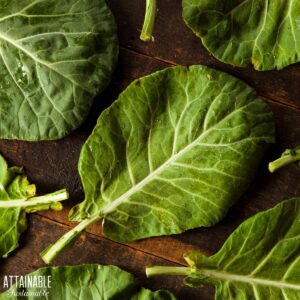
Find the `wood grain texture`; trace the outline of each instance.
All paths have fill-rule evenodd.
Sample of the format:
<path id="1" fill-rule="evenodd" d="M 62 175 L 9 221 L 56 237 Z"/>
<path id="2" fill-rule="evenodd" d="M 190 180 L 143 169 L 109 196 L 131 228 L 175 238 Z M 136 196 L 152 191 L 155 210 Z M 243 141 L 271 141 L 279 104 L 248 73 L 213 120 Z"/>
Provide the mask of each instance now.
<path id="1" fill-rule="evenodd" d="M 209 299 L 211 293 L 209 289 L 206 289 L 201 292 L 201 297 L 198 297 L 199 291 L 182 286 L 180 282 L 180 278 L 172 277 L 165 277 L 162 285 L 160 277 L 147 279 L 143 271 L 145 266 L 155 264 L 170 265 L 174 264 L 160 258 L 137 251 L 125 246 L 88 234 L 79 239 L 68 253 L 68 254 L 59 258 L 53 265 L 75 265 L 87 263 L 95 263 L 108 265 L 112 264 L 117 265 L 126 271 L 134 273 L 144 287 L 154 290 L 165 288 L 177 294 L 182 299 Z M 0 282 L 3 282 L 3 278 L 4 274 L 17 275 L 24 275 L 37 269 L 43 264 L 39 256 L 39 252 L 50 243 L 53 237 L 58 237 L 70 229 L 57 223 L 38 216 L 32 216 L 30 223 L 29 229 L 22 238 L 24 246 L 7 260 L 2 261 L 1 268 Z"/>
<path id="2" fill-rule="evenodd" d="M 39 194 L 66 187 L 70 191 L 71 199 L 64 203 L 65 209 L 61 212 L 45 211 L 30 217 L 30 230 L 22 237 L 21 246 L 8 259 L 2 260 L 0 270 L 0 288 L 2 275 L 9 274 L 25 274 L 44 265 L 37 254 L 48 244 L 53 242 L 73 225 L 67 218 L 68 212 L 73 205 L 82 201 L 84 196 L 77 170 L 77 163 L 81 147 L 91 132 L 101 111 L 110 105 L 127 85 L 135 79 L 166 67 L 178 64 L 204 64 L 232 74 L 252 85 L 270 106 L 276 118 L 278 144 L 270 148 L 251 187 L 234 207 L 229 212 L 226 218 L 219 224 L 211 228 L 202 228 L 189 231 L 180 235 L 153 238 L 125 245 L 115 243 L 102 236 L 100 224 L 96 224 L 89 228 L 86 238 L 82 238 L 70 249 L 55 261 L 56 265 L 87 263 L 115 264 L 131 272 L 140 278 L 144 285 L 153 289 L 162 288 L 170 288 L 181 299 L 213 299 L 213 289 L 208 287 L 194 290 L 184 287 L 180 279 L 167 277 L 148 280 L 143 275 L 145 265 L 154 263 L 167 264 L 185 264 L 181 256 L 185 251 L 195 248 L 209 254 L 216 252 L 231 232 L 244 220 L 257 212 L 271 207 L 283 200 L 300 195 L 299 179 L 300 169 L 294 164 L 271 175 L 267 169 L 267 163 L 279 155 L 283 149 L 297 145 L 300 141 L 300 87 L 298 83 L 300 78 L 300 68 L 299 64 L 287 68 L 279 72 L 256 72 L 251 68 L 241 69 L 222 64 L 209 55 L 200 42 L 184 24 L 181 17 L 180 0 L 168 0 L 158 1 L 159 9 L 155 32 L 156 41 L 152 43 L 144 43 L 138 40 L 144 12 L 144 1 L 108 0 L 118 22 L 121 48 L 119 63 L 110 86 L 96 100 L 87 121 L 80 128 L 64 139 L 57 141 L 33 143 L 14 141 L 0 141 L 0 151 L 11 165 L 24 166 L 31 181 L 37 184 Z"/>

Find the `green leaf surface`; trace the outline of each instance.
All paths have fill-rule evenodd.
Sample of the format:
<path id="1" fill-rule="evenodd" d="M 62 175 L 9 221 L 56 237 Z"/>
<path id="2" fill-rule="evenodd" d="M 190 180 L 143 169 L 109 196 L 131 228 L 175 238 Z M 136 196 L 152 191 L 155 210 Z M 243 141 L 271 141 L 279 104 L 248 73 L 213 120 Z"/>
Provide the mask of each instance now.
<path id="1" fill-rule="evenodd" d="M 18 242 L 20 235 L 27 229 L 26 213 L 31 213 L 37 211 L 49 209 L 59 210 L 63 209 L 61 203 L 59 202 L 68 198 L 68 194 L 65 189 L 54 193 L 37 197 L 35 185 L 29 183 L 27 178 L 23 173 L 22 169 L 14 167 L 8 168 L 7 164 L 3 157 L 0 154 L 0 257 L 7 257 L 9 253 L 18 247 Z"/>
<path id="2" fill-rule="evenodd" d="M 221 220 L 235 201 L 240 197 L 251 182 L 261 158 L 269 143 L 274 141 L 274 123 L 272 114 L 267 106 L 256 95 L 254 90 L 239 80 L 224 73 L 202 66 L 193 66 L 189 68 L 182 67 L 168 68 L 135 81 L 122 93 L 112 106 L 102 113 L 94 130 L 82 149 L 79 162 L 79 170 L 85 193 L 85 200 L 71 211 L 71 219 L 83 222 L 61 240 L 61 246 L 66 244 L 91 223 L 103 217 L 103 231 L 106 236 L 119 242 L 128 242 L 147 237 L 180 233 L 186 230 L 202 226 L 212 226 Z M 59 251 L 57 243 L 50 251 Z"/>
<path id="3" fill-rule="evenodd" d="M 213 284 L 216 289 L 215 300 L 221 300 L 225 299 L 254 300 L 274 299 L 279 300 L 295 300 L 300 299 L 300 225 L 300 198 L 285 201 L 271 209 L 257 214 L 247 220 L 238 227 L 226 241 L 221 249 L 213 256 L 207 257 L 196 251 L 187 253 L 185 257 L 191 268 L 176 268 L 176 272 L 169 267 L 152 267 L 146 269 L 149 276 L 167 274 L 186 275 L 185 284 L 194 287 L 200 287 L 204 284 Z"/>
<path id="4" fill-rule="evenodd" d="M 47 281 L 48 286 L 48 275 L 51 281 L 50 288 L 22 288 L 17 284 L 13 286 L 8 290 L 0 295 L 0 300 L 10 300 L 25 299 L 25 298 L 17 295 L 22 293 L 22 291 L 26 292 L 32 295 L 45 291 L 49 293 L 47 296 L 28 296 L 26 299 L 31 300 L 41 300 L 45 299 L 50 300 L 58 300 L 62 299 L 75 300 L 160 300 L 175 300 L 176 298 L 170 292 L 162 290 L 153 292 L 149 290 L 142 288 L 131 274 L 124 271 L 114 266 L 109 266 L 93 265 L 86 265 L 42 268 L 25 276 L 35 278 L 40 277 Z"/>
<path id="5" fill-rule="evenodd" d="M 232 0 L 228 1 L 218 0 L 182 0 L 183 13 L 183 17 L 186 23 L 198 37 L 200 37 L 204 46 L 218 59 L 222 61 L 236 66 L 245 67 L 251 64 L 258 70 L 264 70 L 281 69 L 300 60 L 300 2 L 296 0 Z"/>
<path id="6" fill-rule="evenodd" d="M 104 0 L 91 1 L 83 0 L 30 0 L 14 1 L 0 0 L 0 138 L 30 140 L 51 140 L 63 137 L 79 126 L 87 116 L 95 95 L 103 90 L 109 81 L 118 55 L 118 43 L 116 33 L 116 26 L 112 15 Z"/>

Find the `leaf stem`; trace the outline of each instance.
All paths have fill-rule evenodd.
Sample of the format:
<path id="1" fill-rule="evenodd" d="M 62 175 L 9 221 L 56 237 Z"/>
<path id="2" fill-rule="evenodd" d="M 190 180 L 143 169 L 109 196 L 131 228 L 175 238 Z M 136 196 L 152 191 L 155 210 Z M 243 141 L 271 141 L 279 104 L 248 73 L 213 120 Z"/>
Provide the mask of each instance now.
<path id="1" fill-rule="evenodd" d="M 44 251 L 40 254 L 44 262 L 48 264 L 52 262 L 57 256 L 73 242 L 77 239 L 77 238 L 83 231 L 87 229 L 88 226 L 94 223 L 102 218 L 102 216 L 98 215 L 85 219 L 71 230 L 69 231 L 53 244 L 48 246 Z"/>
<path id="2" fill-rule="evenodd" d="M 9 208 L 26 207 L 30 207 L 55 203 L 68 199 L 69 195 L 66 189 L 63 189 L 56 192 L 48 194 L 42 196 L 32 197 L 28 199 L 19 199 L 3 201 L 0 201 L 0 208 Z"/>
<path id="3" fill-rule="evenodd" d="M 144 22 L 142 30 L 140 37 L 141 40 L 146 42 L 150 41 L 154 41 L 153 32 L 156 14 L 157 4 L 156 5 L 156 0 L 146 0 L 146 6 Z"/>
<path id="4" fill-rule="evenodd" d="M 273 160 L 275 161 L 269 163 L 269 171 L 272 173 L 284 166 L 288 165 L 297 161 L 300 160 L 300 149 L 298 149 L 293 152 L 287 155 L 284 155 L 276 160 Z"/>
<path id="5" fill-rule="evenodd" d="M 155 276 L 160 275 L 175 275 L 186 276 L 190 274 L 191 272 L 191 268 L 189 267 L 178 267 L 160 266 L 154 266 L 150 267 L 146 267 L 146 273 L 147 277 Z"/>

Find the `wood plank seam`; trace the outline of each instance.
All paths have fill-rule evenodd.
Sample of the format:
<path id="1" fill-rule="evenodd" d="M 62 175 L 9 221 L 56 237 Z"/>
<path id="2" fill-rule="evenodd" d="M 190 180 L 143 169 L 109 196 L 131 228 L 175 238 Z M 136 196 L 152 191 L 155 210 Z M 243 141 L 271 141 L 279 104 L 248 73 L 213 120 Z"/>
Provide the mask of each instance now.
<path id="1" fill-rule="evenodd" d="M 134 251 L 140 252 L 146 255 L 147 255 L 160 259 L 164 260 L 173 264 L 176 264 L 180 266 L 186 266 L 186 265 L 174 260 L 168 259 L 164 257 L 157 255 L 153 253 L 144 251 L 140 249 L 133 247 L 128 244 L 123 244 L 109 239 L 103 236 L 97 235 L 88 231 L 87 230 L 84 234 L 98 240 L 103 240 L 111 242 L 121 246 L 124 247 L 128 248 Z M 34 215 L 47 222 L 52 223 L 56 225 L 70 229 L 73 227 L 69 225 L 68 224 L 59 222 L 50 218 L 44 216 L 37 213 L 34 213 Z"/>
<path id="2" fill-rule="evenodd" d="M 135 47 L 128 45 L 121 45 L 120 48 L 122 49 L 147 58 L 167 64 L 171 67 L 172 66 L 181 66 L 178 63 L 161 58 L 156 56 L 152 56 L 143 52 L 139 49 Z M 300 111 L 300 106 L 295 105 L 284 102 L 281 102 L 285 99 L 277 98 L 279 99 L 271 98 L 263 94 L 258 94 L 260 93 L 256 94 L 260 97 L 265 99 L 265 101 L 275 103 L 284 106 L 288 108 L 291 108 L 295 110 Z"/>

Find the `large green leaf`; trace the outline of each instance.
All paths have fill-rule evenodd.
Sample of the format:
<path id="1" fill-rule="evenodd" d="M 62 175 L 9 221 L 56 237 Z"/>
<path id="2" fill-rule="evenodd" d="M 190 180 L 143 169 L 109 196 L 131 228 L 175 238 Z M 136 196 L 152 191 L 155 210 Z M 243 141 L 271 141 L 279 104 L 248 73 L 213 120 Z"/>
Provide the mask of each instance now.
<path id="1" fill-rule="evenodd" d="M 83 0 L 30 0 L 14 1 L 0 0 L 0 138 L 32 140 L 44 140 L 61 138 L 80 125 L 86 117 L 91 106 L 94 96 L 106 86 L 109 80 L 117 58 L 118 48 L 115 23 L 112 15 L 104 0 L 91 1 Z"/>
<path id="2" fill-rule="evenodd" d="M 0 257 L 7 257 L 9 253 L 18 247 L 18 241 L 20 236 L 26 229 L 26 213 L 28 213 L 48 209 L 61 210 L 62 206 L 59 201 L 64 200 L 68 198 L 68 194 L 65 189 L 54 193 L 42 196 L 36 197 L 36 190 L 35 185 L 29 183 L 21 168 L 14 167 L 8 168 L 7 164 L 3 157 L 0 154 Z"/>
<path id="3" fill-rule="evenodd" d="M 205 283 L 212 284 L 216 287 L 215 300 L 229 299 L 260 300 L 270 299 L 283 300 L 296 300 L 300 298 L 300 198 L 285 201 L 274 208 L 257 214 L 240 225 L 226 241 L 220 251 L 211 257 L 207 257 L 196 251 L 186 253 L 185 258 L 191 267 L 187 268 L 151 267 L 146 269 L 149 276 L 166 274 L 181 275 L 186 275 L 185 283 L 192 287 L 199 287 Z"/>
<path id="4" fill-rule="evenodd" d="M 183 16 L 186 23 L 202 41 L 204 45 L 215 57 L 224 62 L 238 66 L 245 67 L 251 64 L 258 70 L 264 70 L 281 69 L 300 60 L 300 1 L 296 0 L 226 0 L 182 0 L 183 12 Z"/>
<path id="5" fill-rule="evenodd" d="M 177 299 L 171 293 L 162 290 L 154 292 L 140 287 L 136 279 L 130 274 L 114 266 L 103 266 L 94 264 L 86 265 L 59 267 L 54 267 L 42 268 L 34 272 L 27 275 L 26 278 L 30 278 L 34 281 L 34 278 L 41 278 L 46 281 L 46 286 L 50 285 L 49 288 L 34 287 L 20 288 L 21 279 L 18 284 L 13 285 L 10 289 L 0 295 L 0 300 L 11 300 L 24 299 L 33 300 L 37 299 L 42 300 L 62 300 L 66 299 L 71 300 L 125 300 L 173 300 Z M 22 297 L 25 293 L 29 293 L 29 297 Z M 22 280 L 26 283 L 26 279 Z M 40 295 L 39 297 L 33 295 Z"/>
<path id="6" fill-rule="evenodd" d="M 133 82 L 119 97 L 117 101 L 101 115 L 93 132 L 83 147 L 79 162 L 79 169 L 86 197 L 84 201 L 71 211 L 71 220 L 83 221 L 43 256 L 46 261 L 63 245 L 97 219 L 104 218 L 103 227 L 104 234 L 111 239 L 121 242 L 128 242 L 147 237 L 180 233 L 191 228 L 214 225 L 222 219 L 230 207 L 242 194 L 249 185 L 268 143 L 274 141 L 274 124 L 272 114 L 267 106 L 256 95 L 254 90 L 239 80 L 224 73 L 202 66 L 193 66 L 189 68 L 181 67 L 169 68 Z"/>

